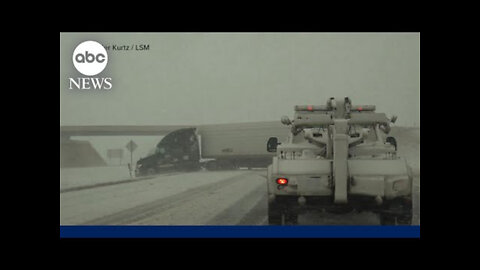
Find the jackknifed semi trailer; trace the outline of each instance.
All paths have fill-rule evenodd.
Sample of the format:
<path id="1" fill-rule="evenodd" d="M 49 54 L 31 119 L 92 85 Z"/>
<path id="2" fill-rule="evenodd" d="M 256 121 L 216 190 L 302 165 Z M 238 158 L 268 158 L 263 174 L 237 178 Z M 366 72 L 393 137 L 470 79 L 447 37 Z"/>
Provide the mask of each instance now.
<path id="1" fill-rule="evenodd" d="M 170 171 L 194 171 L 203 168 L 210 170 L 219 170 L 236 169 L 242 167 L 250 168 L 265 167 L 271 164 L 274 153 L 268 152 L 265 146 L 269 138 L 273 136 L 281 138 L 287 138 L 289 129 L 279 122 L 256 122 L 254 123 L 213 124 L 175 130 L 163 137 L 154 150 L 153 154 L 139 160 L 136 165 L 136 176 L 150 175 Z"/>

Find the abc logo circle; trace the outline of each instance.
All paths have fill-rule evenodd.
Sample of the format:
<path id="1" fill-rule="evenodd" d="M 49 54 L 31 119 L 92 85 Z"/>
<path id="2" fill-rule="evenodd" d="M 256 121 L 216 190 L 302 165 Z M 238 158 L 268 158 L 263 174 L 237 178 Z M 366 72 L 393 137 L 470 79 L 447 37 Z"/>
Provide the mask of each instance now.
<path id="1" fill-rule="evenodd" d="M 90 76 L 96 75 L 103 71 L 106 66 L 108 61 L 108 57 L 107 53 L 105 49 L 102 45 L 95 41 L 86 41 L 79 44 L 75 49 L 73 53 L 73 63 L 76 69 L 81 73 L 85 75 Z"/>

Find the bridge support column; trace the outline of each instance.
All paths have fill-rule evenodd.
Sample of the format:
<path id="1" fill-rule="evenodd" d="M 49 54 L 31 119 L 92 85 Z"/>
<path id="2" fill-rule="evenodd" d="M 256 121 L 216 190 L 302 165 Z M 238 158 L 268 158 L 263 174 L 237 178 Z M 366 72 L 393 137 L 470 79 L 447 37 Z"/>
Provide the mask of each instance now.
<path id="1" fill-rule="evenodd" d="M 106 166 L 107 164 L 103 159 L 88 141 L 71 140 L 67 137 L 61 137 L 60 144 L 60 168 L 79 167 L 85 167 Z"/>

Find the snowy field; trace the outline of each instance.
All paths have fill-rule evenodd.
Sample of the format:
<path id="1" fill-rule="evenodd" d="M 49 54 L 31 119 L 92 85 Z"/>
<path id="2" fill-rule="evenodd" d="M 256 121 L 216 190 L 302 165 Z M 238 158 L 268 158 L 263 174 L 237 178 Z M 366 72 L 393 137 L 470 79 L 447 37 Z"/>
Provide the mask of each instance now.
<path id="1" fill-rule="evenodd" d="M 86 186 L 115 181 L 130 179 L 130 175 L 128 169 L 126 165 L 122 166 L 99 167 L 79 168 L 60 168 L 60 190 L 63 190 L 82 186 Z"/>

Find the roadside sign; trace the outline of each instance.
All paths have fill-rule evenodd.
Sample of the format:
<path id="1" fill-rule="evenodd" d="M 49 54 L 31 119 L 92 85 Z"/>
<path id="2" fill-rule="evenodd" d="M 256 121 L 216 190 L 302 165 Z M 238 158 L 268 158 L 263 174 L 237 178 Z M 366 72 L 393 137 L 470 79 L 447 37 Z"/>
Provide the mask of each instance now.
<path id="1" fill-rule="evenodd" d="M 137 147 L 137 145 L 134 141 L 133 143 L 133 139 L 132 141 L 131 139 L 129 143 L 127 143 L 126 148 L 131 152 L 133 152 Z"/>
<path id="2" fill-rule="evenodd" d="M 134 167 L 133 162 L 133 152 L 137 147 L 137 146 L 133 140 L 131 140 L 127 143 L 126 147 L 130 152 L 130 163 L 128 164 L 130 175 L 131 178 L 132 176 L 132 171 Z"/>
<path id="3" fill-rule="evenodd" d="M 123 151 L 125 150 L 121 149 L 108 149 L 107 152 L 107 157 L 110 158 L 122 158 L 123 156 Z"/>
<path id="4" fill-rule="evenodd" d="M 113 158 L 114 159 L 118 159 L 119 161 L 119 165 L 121 165 L 123 157 L 124 150 L 122 149 L 108 149 L 107 152 L 107 156 L 109 160 L 110 164 Z"/>

